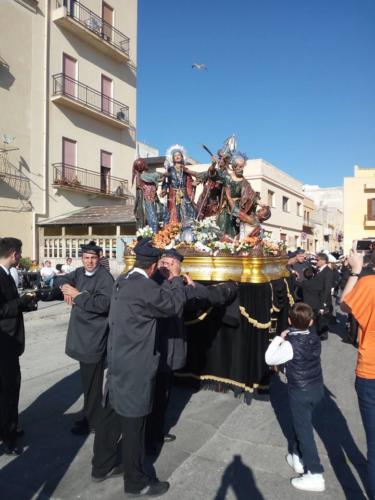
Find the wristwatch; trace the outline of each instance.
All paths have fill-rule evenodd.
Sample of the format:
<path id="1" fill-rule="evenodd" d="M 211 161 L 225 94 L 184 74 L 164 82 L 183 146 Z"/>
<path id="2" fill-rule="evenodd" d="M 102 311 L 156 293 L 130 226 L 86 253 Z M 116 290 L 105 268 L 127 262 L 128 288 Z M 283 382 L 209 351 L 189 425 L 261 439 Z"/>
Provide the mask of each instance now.
<path id="1" fill-rule="evenodd" d="M 359 277 L 360 273 L 351 272 L 350 275 L 350 276 Z"/>

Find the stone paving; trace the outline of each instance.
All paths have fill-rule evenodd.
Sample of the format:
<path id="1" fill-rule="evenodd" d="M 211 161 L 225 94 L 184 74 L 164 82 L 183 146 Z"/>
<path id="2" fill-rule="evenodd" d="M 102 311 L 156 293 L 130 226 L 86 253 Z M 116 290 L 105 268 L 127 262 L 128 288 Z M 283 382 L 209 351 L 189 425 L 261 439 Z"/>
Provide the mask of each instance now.
<path id="1" fill-rule="evenodd" d="M 232 393 L 196 392 L 185 387 L 175 387 L 168 420 L 177 438 L 175 442 L 165 445 L 158 456 L 147 460 L 147 467 L 154 469 L 159 478 L 170 480 L 171 488 L 163 498 L 167 500 L 289 500 L 310 498 L 359 500 L 366 499 L 364 483 L 365 469 L 365 438 L 358 409 L 354 387 L 355 348 L 341 342 L 342 330 L 338 324 L 328 341 L 323 343 L 323 366 L 327 394 L 314 422 L 318 445 L 325 471 L 327 491 L 318 494 L 298 492 L 291 487 L 289 481 L 293 473 L 285 461 L 289 416 L 285 404 L 285 387 L 276 376 L 272 380 L 271 397 L 259 397 L 249 406 L 234 398 Z M 93 435 L 83 439 L 68 432 L 73 421 L 79 414 L 82 404 L 78 364 L 64 354 L 64 348 L 69 308 L 63 303 L 41 304 L 40 310 L 26 315 L 27 346 L 21 361 L 23 379 L 20 406 L 20 421 L 25 431 L 23 442 L 25 453 L 19 457 L 0 456 L 0 500 L 59 499 L 113 500 L 124 498 L 122 478 L 113 478 L 99 484 L 90 480 Z"/>

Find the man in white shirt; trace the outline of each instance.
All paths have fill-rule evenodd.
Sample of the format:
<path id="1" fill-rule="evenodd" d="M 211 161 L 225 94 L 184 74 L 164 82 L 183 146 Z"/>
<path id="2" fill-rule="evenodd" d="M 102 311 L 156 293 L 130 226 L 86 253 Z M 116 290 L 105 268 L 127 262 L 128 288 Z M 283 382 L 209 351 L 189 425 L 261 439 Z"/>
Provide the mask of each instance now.
<path id="1" fill-rule="evenodd" d="M 62 265 L 61 269 L 63 273 L 67 274 L 73 271 L 74 271 L 75 267 L 72 264 L 72 258 L 67 258 L 65 264 Z"/>
<path id="2" fill-rule="evenodd" d="M 56 269 L 52 267 L 51 261 L 48 260 L 44 262 L 44 266 L 41 268 L 40 273 L 44 283 L 47 286 L 51 286 L 52 288 L 53 283 L 53 279 L 56 275 Z"/>

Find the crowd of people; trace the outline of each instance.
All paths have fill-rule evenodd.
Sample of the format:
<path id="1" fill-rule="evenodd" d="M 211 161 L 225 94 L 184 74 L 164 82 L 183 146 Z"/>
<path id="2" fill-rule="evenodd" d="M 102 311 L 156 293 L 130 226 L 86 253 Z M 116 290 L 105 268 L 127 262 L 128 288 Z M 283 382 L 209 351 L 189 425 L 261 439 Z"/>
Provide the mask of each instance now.
<path id="1" fill-rule="evenodd" d="M 17 266 L 21 257 L 22 242 L 15 238 L 0 238 L 0 436 L 5 454 L 16 455 L 23 453 L 18 438 L 23 432 L 18 423 L 18 404 L 21 379 L 19 357 L 24 351 L 25 340 L 23 313 L 34 310 L 36 301 L 62 300 L 71 306 L 65 353 L 79 363 L 84 399 L 83 418 L 75 422 L 71 430 L 76 436 L 95 432 L 91 475 L 93 481 L 100 482 L 110 477 L 123 475 L 125 494 L 135 497 L 163 495 L 169 488 L 169 483 L 149 476 L 144 469 L 144 454 L 176 439 L 175 435 L 164 432 L 164 419 L 171 391 L 173 371 L 183 367 L 186 361 L 186 336 L 182 314 L 188 310 L 222 307 L 233 302 L 238 292 L 237 283 L 229 282 L 208 286 L 194 282 L 189 275 L 181 273 L 182 255 L 175 249 L 161 251 L 152 246 L 150 238 L 141 239 L 134 249 L 136 257 L 134 267 L 115 281 L 102 259 L 102 249 L 93 241 L 81 246 L 81 266 L 74 269 L 68 261 L 60 274 L 44 273 L 44 278 L 51 276 L 48 286 L 20 295 L 11 275 L 11 269 Z M 294 488 L 310 491 L 325 491 L 323 469 L 315 442 L 311 420 L 314 409 L 324 398 L 323 374 L 320 360 L 321 342 L 328 338 L 330 326 L 335 322 L 335 301 L 340 302 L 342 311 L 354 319 L 348 338 L 354 343 L 354 327 L 358 333 L 358 362 L 356 372 L 356 390 L 367 439 L 369 492 L 370 498 L 375 499 L 375 353 L 373 337 L 375 330 L 374 306 L 375 252 L 365 258 L 353 251 L 348 258 L 335 259 L 323 252 L 309 257 L 302 248 L 288 255 L 288 286 L 295 303 L 289 310 L 289 328 L 273 339 L 265 355 L 267 364 L 282 366 L 288 381 L 288 395 L 295 434 L 286 456 L 287 462 L 299 476 L 290 481 Z M 105 367 L 109 369 L 104 381 Z M 51 269 L 46 261 L 44 268 Z"/>
<path id="2" fill-rule="evenodd" d="M 36 300 L 63 300 L 72 306 L 66 342 L 66 354 L 79 362 L 84 399 L 84 415 L 71 429 L 74 434 L 82 435 L 95 431 L 92 480 L 99 482 L 116 475 L 123 475 L 126 495 L 135 497 L 163 495 L 169 488 L 169 483 L 151 477 L 145 473 L 143 464 L 146 447 L 151 450 L 175 439 L 174 435 L 164 433 L 163 426 L 171 388 L 172 372 L 185 364 L 187 352 L 183 313 L 188 308 L 204 308 L 224 306 L 236 298 L 237 284 L 230 282 L 214 286 L 204 286 L 192 281 L 188 275 L 181 275 L 182 255 L 173 249 L 162 252 L 152 246 L 149 238 L 141 240 L 135 248 L 136 261 L 133 269 L 128 273 L 120 276 L 115 283 L 112 276 L 100 260 L 102 250 L 94 241 L 82 246 L 82 265 L 71 272 L 55 277 L 52 286 L 19 296 L 9 271 L 11 267 L 17 266 L 21 255 L 22 242 L 14 238 L 1 238 L 0 243 L 0 414 L 1 436 L 5 453 L 18 456 L 23 450 L 16 440 L 22 432 L 18 425 L 18 403 L 21 377 L 18 359 L 24 349 L 23 312 L 33 310 Z M 104 370 L 108 366 L 104 396 L 102 393 Z"/>

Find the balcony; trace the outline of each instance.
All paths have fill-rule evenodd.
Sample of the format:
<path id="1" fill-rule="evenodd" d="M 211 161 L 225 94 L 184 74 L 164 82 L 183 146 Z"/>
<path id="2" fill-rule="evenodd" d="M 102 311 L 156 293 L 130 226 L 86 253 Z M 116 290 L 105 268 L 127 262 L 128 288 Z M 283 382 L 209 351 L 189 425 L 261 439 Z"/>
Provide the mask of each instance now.
<path id="1" fill-rule="evenodd" d="M 375 219 L 372 220 L 372 219 L 367 216 L 369 215 L 365 215 L 364 218 L 364 228 L 367 229 L 375 229 Z"/>
<path id="2" fill-rule="evenodd" d="M 82 112 L 91 116 L 99 120 L 118 128 L 123 128 L 130 127 L 129 120 L 129 109 L 126 105 L 115 100 L 88 86 L 61 73 L 53 76 L 53 94 L 52 101 Z"/>
<path id="3" fill-rule="evenodd" d="M 131 200 L 133 196 L 128 189 L 128 182 L 127 180 L 96 172 L 62 163 L 53 164 L 53 186 L 58 189 L 62 189 L 87 193 L 91 193 L 108 197 Z"/>
<path id="4" fill-rule="evenodd" d="M 57 8 L 53 11 L 52 18 L 56 25 L 60 26 L 74 34 L 97 49 L 106 54 L 121 62 L 125 62 L 129 61 L 129 50 L 130 42 L 129 38 L 77 0 L 61 0 L 57 2 Z"/>
<path id="5" fill-rule="evenodd" d="M 304 218 L 303 221 L 303 226 L 308 227 L 312 229 L 316 226 L 315 225 L 312 219 L 308 219 Z"/>

